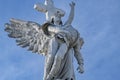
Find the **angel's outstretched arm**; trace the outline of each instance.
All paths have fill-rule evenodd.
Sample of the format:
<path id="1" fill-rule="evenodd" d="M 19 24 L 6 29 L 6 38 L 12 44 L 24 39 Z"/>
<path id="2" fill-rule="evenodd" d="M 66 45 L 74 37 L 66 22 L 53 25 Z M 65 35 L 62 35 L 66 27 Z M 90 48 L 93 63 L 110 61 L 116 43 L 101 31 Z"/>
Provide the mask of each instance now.
<path id="1" fill-rule="evenodd" d="M 74 18 L 74 9 L 75 3 L 73 2 L 71 3 L 70 4 L 71 9 L 68 20 L 65 22 L 65 25 L 70 25 L 72 22 Z"/>
<path id="2" fill-rule="evenodd" d="M 46 13 L 47 11 L 47 9 L 45 5 L 41 3 L 38 3 L 34 5 L 34 9 L 35 9 L 40 12 Z"/>

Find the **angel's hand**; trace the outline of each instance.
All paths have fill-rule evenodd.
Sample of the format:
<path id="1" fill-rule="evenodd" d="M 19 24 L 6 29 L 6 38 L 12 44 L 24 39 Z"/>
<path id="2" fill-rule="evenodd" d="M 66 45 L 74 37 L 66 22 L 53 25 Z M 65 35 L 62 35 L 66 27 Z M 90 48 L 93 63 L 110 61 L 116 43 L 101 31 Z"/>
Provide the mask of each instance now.
<path id="1" fill-rule="evenodd" d="M 69 4 L 72 9 L 75 5 L 75 1 L 74 3 L 73 1 Z"/>

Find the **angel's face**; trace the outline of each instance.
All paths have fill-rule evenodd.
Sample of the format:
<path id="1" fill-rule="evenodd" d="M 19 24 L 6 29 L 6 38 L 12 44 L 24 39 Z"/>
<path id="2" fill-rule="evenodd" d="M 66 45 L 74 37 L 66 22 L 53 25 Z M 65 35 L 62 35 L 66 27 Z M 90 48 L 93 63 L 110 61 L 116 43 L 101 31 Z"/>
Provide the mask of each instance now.
<path id="1" fill-rule="evenodd" d="M 45 0 L 45 5 L 53 5 L 53 1 L 51 0 Z"/>

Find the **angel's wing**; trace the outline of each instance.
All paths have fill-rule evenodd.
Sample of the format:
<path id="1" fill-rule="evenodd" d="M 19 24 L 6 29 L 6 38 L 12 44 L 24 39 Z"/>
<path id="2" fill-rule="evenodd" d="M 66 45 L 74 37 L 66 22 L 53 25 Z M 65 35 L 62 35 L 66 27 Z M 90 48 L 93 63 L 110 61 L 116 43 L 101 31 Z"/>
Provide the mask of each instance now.
<path id="1" fill-rule="evenodd" d="M 24 21 L 16 19 L 12 19 L 11 18 L 10 23 L 6 23 L 5 26 L 5 31 L 8 32 L 8 36 L 12 38 L 15 38 L 17 43 L 17 45 L 18 45 L 24 48 L 25 47 L 29 48 L 27 49 L 33 52 L 34 53 L 40 53 L 44 55 L 45 55 L 47 51 L 48 43 L 49 40 L 42 30 L 41 25 L 40 25 L 37 23 L 29 21 Z"/>

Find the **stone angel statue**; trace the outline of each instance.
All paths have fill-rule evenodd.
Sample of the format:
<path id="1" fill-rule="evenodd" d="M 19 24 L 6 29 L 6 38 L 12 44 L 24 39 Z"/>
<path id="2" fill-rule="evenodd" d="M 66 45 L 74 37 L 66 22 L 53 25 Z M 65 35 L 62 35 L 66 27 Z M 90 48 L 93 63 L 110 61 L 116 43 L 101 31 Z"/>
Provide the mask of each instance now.
<path id="1" fill-rule="evenodd" d="M 35 8 L 36 9 L 42 12 L 45 12 L 46 16 L 46 20 L 47 22 L 42 25 L 39 24 L 35 22 L 29 21 L 25 21 L 17 19 L 10 19 L 10 23 L 6 23 L 5 26 L 5 31 L 8 32 L 8 36 L 12 38 L 15 38 L 16 40 L 17 45 L 22 46 L 20 47 L 26 48 L 34 53 L 36 53 L 41 54 L 45 56 L 45 64 L 44 75 L 43 80 L 75 80 L 75 76 L 73 66 L 73 55 L 74 55 L 78 63 L 78 70 L 81 74 L 82 73 L 84 72 L 83 65 L 84 64 L 83 61 L 82 54 L 81 56 L 80 50 L 84 42 L 82 37 L 81 39 L 79 32 L 71 25 L 71 24 L 74 17 L 74 8 L 75 4 L 73 1 L 70 5 L 71 9 L 69 17 L 65 24 L 60 24 L 61 22 L 61 17 L 63 17 L 63 13 L 64 11 L 54 7 L 52 10 L 45 7 L 48 6 L 48 2 L 52 2 L 52 0 L 45 0 L 45 5 L 36 5 Z M 51 15 L 48 15 L 49 14 Z"/>

